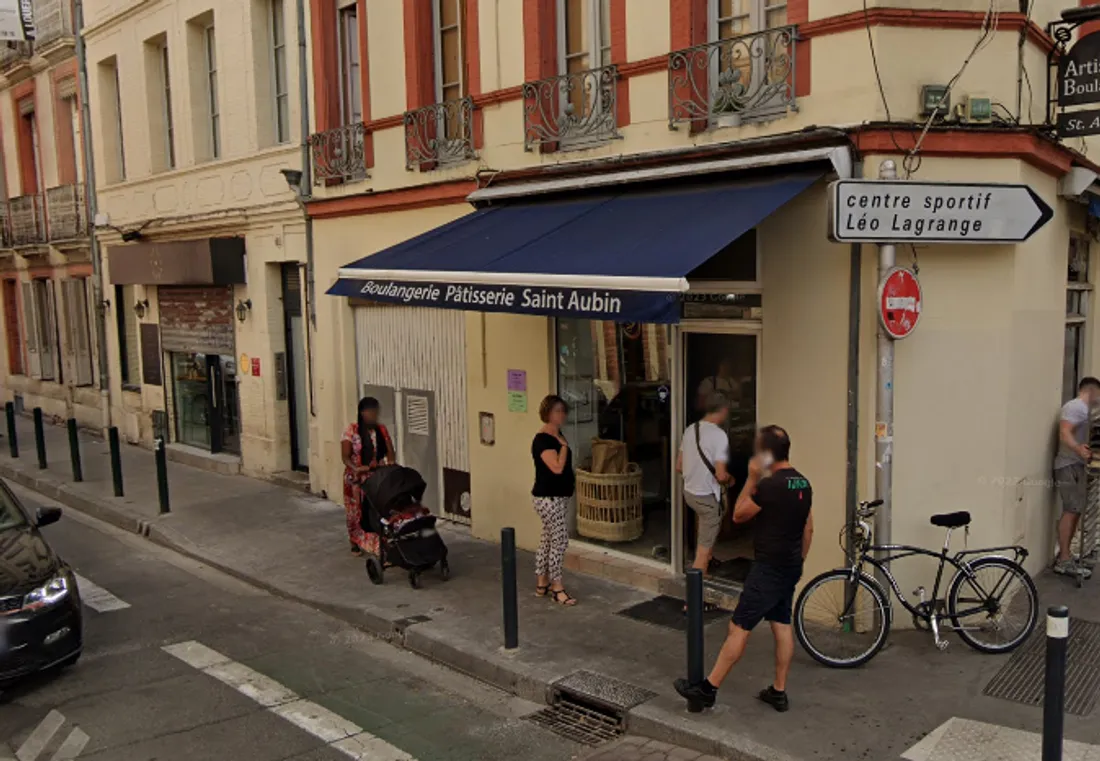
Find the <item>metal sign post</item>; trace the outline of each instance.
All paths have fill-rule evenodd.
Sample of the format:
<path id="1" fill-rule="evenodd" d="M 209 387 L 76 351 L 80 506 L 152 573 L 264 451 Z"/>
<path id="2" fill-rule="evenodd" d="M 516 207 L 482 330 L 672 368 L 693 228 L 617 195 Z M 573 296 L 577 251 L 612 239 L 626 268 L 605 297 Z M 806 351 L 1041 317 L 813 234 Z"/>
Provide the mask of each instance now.
<path id="1" fill-rule="evenodd" d="M 875 431 L 876 451 L 875 497 L 883 501 L 875 516 L 875 543 L 881 545 L 890 545 L 892 524 L 891 513 L 893 410 L 894 364 L 894 340 L 881 319 L 877 331 L 877 374 Z M 878 282 L 881 290 L 885 285 L 886 279 L 896 265 L 896 244 L 884 242 L 879 244 Z M 894 161 L 886 160 L 880 165 L 879 180 L 884 181 L 897 181 L 897 168 Z"/>

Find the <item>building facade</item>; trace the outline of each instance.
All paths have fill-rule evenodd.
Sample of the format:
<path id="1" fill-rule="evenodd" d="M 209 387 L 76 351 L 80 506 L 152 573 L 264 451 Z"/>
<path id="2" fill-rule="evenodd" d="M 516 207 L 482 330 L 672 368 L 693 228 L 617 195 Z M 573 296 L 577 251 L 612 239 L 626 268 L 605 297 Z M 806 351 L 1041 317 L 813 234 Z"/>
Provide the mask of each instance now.
<path id="1" fill-rule="evenodd" d="M 691 517 L 682 504 L 674 465 L 683 430 L 707 389 L 722 390 L 736 403 L 730 430 L 735 471 L 744 469 L 756 425 L 778 422 L 792 433 L 794 460 L 814 483 L 818 538 L 806 571 L 817 572 L 843 559 L 836 543 L 848 506 L 874 495 L 877 247 L 835 244 L 827 236 L 827 187 L 832 178 L 875 177 L 888 158 L 911 180 L 1027 184 L 1055 211 L 1052 221 L 1022 244 L 899 246 L 898 264 L 918 270 L 926 301 L 918 329 L 896 348 L 892 460 L 894 540 L 934 544 L 943 539 L 927 522 L 932 513 L 968 508 L 975 517 L 970 545 L 1021 542 L 1030 548 L 1033 571 L 1050 558 L 1055 500 L 1049 481 L 1058 408 L 1098 359 L 1091 306 L 1096 247 L 1087 203 L 1096 170 L 1080 141 L 1058 142 L 1045 129 L 1049 34 L 1061 3 L 975 0 L 908 2 L 842 0 L 437 0 L 319 0 L 311 3 L 314 185 L 310 202 L 317 250 L 317 411 L 311 477 L 314 490 L 341 493 L 340 437 L 362 395 L 379 397 L 402 459 L 425 473 L 435 508 L 490 540 L 514 525 L 522 547 L 534 547 L 540 525 L 530 505 L 532 439 L 541 397 L 554 391 L 569 400 L 579 491 L 570 519 L 578 568 L 657 590 L 678 576 L 690 557 Z M 731 524 L 723 528 L 717 576 L 736 581 L 750 556 L 746 533 Z M 597 461 L 624 457 L 629 465 L 606 477 Z M 950 106 L 927 96 L 950 84 Z M 655 291 L 668 296 L 665 305 L 635 296 Z"/>
<path id="2" fill-rule="evenodd" d="M 104 397 L 100 388 L 88 216 L 85 202 L 84 163 L 72 7 L 68 0 L 37 0 L 33 4 L 38 34 L 34 43 L 11 43 L 0 49 L 0 154 L 3 158 L 0 195 L 0 297 L 4 330 L 3 377 L 0 381 L 0 395 L 21 410 L 40 407 L 47 417 L 76 418 L 82 426 L 103 426 Z"/>
<path id="3" fill-rule="evenodd" d="M 267 476 L 307 470 L 309 459 L 308 335 L 305 327 L 304 272 L 306 257 L 303 213 L 282 171 L 301 166 L 295 5 L 287 0 L 120 2 L 116 0 L 85 1 L 85 34 L 100 217 L 97 231 L 105 254 L 112 419 L 127 440 L 148 445 L 158 436 L 169 442 L 169 455 L 221 470 Z"/>

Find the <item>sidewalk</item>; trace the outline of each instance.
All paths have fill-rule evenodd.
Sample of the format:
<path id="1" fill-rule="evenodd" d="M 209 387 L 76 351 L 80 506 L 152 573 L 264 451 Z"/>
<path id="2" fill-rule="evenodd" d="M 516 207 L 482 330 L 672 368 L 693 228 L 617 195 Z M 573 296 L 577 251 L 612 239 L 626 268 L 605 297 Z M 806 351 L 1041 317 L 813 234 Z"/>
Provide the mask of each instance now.
<path id="1" fill-rule="evenodd" d="M 799 648 L 791 679 L 792 713 L 777 714 L 752 698 L 772 677 L 772 645 L 766 628 L 756 636 L 713 711 L 688 715 L 669 683 L 686 670 L 684 634 L 617 615 L 618 611 L 651 598 L 646 592 L 572 573 L 567 584 L 581 604 L 570 610 L 532 597 L 533 558 L 520 553 L 520 649 L 508 653 L 501 649 L 499 547 L 445 526 L 443 533 L 450 550 L 452 579 L 445 583 L 429 572 L 420 591 L 411 590 L 402 571 L 390 571 L 383 586 L 370 585 L 362 561 L 348 554 L 342 506 L 256 480 L 212 473 L 169 462 L 172 513 L 159 517 L 153 455 L 145 449 L 122 445 L 126 498 L 113 498 L 107 444 L 82 434 L 84 483 L 72 484 L 66 430 L 47 427 L 48 470 L 38 470 L 30 419 L 19 419 L 20 459 L 9 458 L 7 437 L 0 439 L 0 475 L 84 512 L 177 549 L 281 595 L 306 602 L 404 647 L 529 699 L 545 702 L 550 683 L 582 670 L 617 679 L 657 694 L 628 712 L 630 731 L 725 758 L 776 761 L 820 759 L 896 759 L 925 735 L 955 716 L 1036 732 L 1042 727 L 1040 709 L 981 695 L 984 687 L 1008 659 L 979 655 L 954 638 L 948 652 L 937 653 L 928 634 L 894 631 L 888 648 L 862 670 L 834 671 L 817 666 Z M 1100 597 L 1089 581 L 1081 591 L 1048 574 L 1038 581 L 1044 604 L 1068 604 L 1075 618 L 1100 621 Z M 1100 745 L 1100 724 L 1091 717 L 1066 716 L 1066 739 Z M 724 617 L 707 625 L 707 662 L 718 650 L 726 628 Z"/>

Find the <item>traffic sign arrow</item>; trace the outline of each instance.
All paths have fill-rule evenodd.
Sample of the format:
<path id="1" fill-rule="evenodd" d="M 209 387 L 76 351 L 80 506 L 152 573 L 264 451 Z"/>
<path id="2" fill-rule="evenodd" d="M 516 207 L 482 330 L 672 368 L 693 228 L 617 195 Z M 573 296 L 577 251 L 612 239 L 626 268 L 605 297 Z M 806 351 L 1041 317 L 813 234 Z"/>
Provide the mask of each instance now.
<path id="1" fill-rule="evenodd" d="M 1053 210 L 1027 185 L 951 183 L 928 183 L 901 181 L 840 180 L 830 184 L 830 238 L 838 242 L 882 242 L 991 244 L 1025 241 L 1052 218 Z"/>

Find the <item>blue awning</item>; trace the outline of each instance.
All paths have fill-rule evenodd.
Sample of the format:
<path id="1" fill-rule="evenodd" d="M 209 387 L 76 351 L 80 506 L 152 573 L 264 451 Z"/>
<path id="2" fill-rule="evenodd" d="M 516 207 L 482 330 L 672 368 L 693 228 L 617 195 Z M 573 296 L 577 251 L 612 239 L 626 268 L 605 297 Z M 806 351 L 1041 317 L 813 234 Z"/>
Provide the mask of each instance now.
<path id="1" fill-rule="evenodd" d="M 680 295 L 688 289 L 687 275 L 822 177 L 822 171 L 721 184 L 628 191 L 618 193 L 509 204 L 485 208 L 341 268 L 329 294 L 399 304 L 459 309 L 644 322 L 677 323 Z"/>

